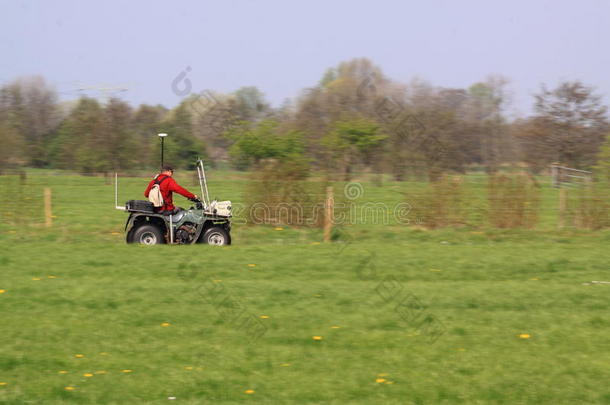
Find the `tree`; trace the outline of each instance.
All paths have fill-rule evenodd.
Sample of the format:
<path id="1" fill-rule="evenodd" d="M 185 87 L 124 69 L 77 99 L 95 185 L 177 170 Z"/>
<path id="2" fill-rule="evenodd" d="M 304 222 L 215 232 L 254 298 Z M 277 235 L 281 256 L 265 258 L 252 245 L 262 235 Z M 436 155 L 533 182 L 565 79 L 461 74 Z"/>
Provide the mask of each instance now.
<path id="1" fill-rule="evenodd" d="M 603 143 L 597 156 L 597 162 L 594 168 L 594 173 L 597 180 L 601 180 L 607 184 L 610 184 L 610 134 L 608 134 L 605 139 L 604 143 Z"/>
<path id="2" fill-rule="evenodd" d="M 193 133 L 193 121 L 192 114 L 189 109 L 188 102 L 183 102 L 170 112 L 168 117 L 160 126 L 161 131 L 169 134 L 165 141 L 167 162 L 170 162 L 178 167 L 194 169 L 197 157 L 206 158 L 207 154 L 204 142 L 196 138 Z"/>
<path id="3" fill-rule="evenodd" d="M 257 165 L 264 159 L 303 161 L 304 157 L 304 145 L 301 132 L 293 131 L 282 132 L 278 122 L 274 120 L 264 120 L 258 123 L 253 123 L 244 121 L 240 123 L 226 132 L 225 136 L 233 142 L 229 151 L 233 165 L 240 170 L 244 170 Z"/>
<path id="4" fill-rule="evenodd" d="M 511 146 L 510 134 L 503 113 L 508 100 L 506 88 L 509 80 L 500 76 L 489 76 L 486 81 L 473 84 L 468 91 L 468 99 L 464 116 L 468 123 L 470 129 L 475 137 L 475 144 L 479 145 L 476 154 L 476 159 L 485 166 L 487 172 L 492 173 L 496 171 L 500 163 L 508 157 Z"/>
<path id="5" fill-rule="evenodd" d="M 49 163 L 45 146 L 51 133 L 59 124 L 59 116 L 57 106 L 57 94 L 55 90 L 46 84 L 45 80 L 38 76 L 17 79 L 0 89 L 0 108 L 3 112 L 5 125 L 9 127 L 24 141 L 27 146 L 24 151 L 27 155 L 27 164 L 37 167 L 41 167 Z"/>
<path id="6" fill-rule="evenodd" d="M 169 111 L 161 105 L 153 106 L 144 104 L 139 107 L 134 114 L 133 120 L 134 140 L 137 146 L 137 165 L 140 167 L 157 168 L 159 164 L 158 143 L 158 134 L 161 132 L 162 122 Z"/>
<path id="7" fill-rule="evenodd" d="M 451 89 L 435 87 L 425 81 L 414 80 L 403 89 L 395 92 L 393 97 L 386 101 L 383 115 L 384 129 L 389 135 L 383 157 L 387 163 L 386 170 L 392 173 L 397 181 L 403 180 L 406 174 L 419 179 L 435 179 L 446 171 L 463 171 L 463 167 L 468 161 L 468 150 L 478 149 L 478 143 L 474 142 L 465 119 L 468 94 L 464 89 Z"/>
<path id="8" fill-rule="evenodd" d="M 16 166 L 24 163 L 22 159 L 24 146 L 24 143 L 21 135 L 4 120 L 0 117 L 0 143 L 2 146 L 0 149 L 0 174 L 2 173 L 2 169 L 12 166 Z"/>
<path id="9" fill-rule="evenodd" d="M 131 107 L 126 103 L 116 98 L 109 99 L 104 111 L 104 136 L 97 143 L 101 145 L 106 154 L 105 159 L 108 163 L 109 168 L 115 171 L 133 168 L 138 162 L 137 156 L 138 146 L 133 127 L 133 112 Z"/>
<path id="10" fill-rule="evenodd" d="M 229 94 L 223 94 L 209 91 L 205 91 L 194 95 L 185 100 L 193 117 L 193 132 L 196 138 L 204 142 L 207 148 L 211 159 L 215 161 L 228 159 L 228 149 L 230 145 L 229 141 L 224 135 L 225 131 L 238 123 L 238 114 L 236 110 L 236 101 L 234 96 Z"/>
<path id="11" fill-rule="evenodd" d="M 53 139 L 50 143 L 50 160 L 52 167 L 74 170 L 86 173 L 100 172 L 107 171 L 110 167 L 106 159 L 102 142 L 104 135 L 104 111 L 98 102 L 94 99 L 82 97 L 55 133 Z M 102 155 L 97 153 L 102 150 Z"/>
<path id="12" fill-rule="evenodd" d="M 317 86 L 305 90 L 297 102 L 295 114 L 291 124 L 293 128 L 302 132 L 307 140 L 307 151 L 318 163 L 325 163 L 328 151 L 322 144 L 322 138 L 332 130 L 335 122 L 349 120 L 354 116 L 375 120 L 376 115 L 375 111 L 376 101 L 387 93 L 391 83 L 384 75 L 381 69 L 365 58 L 357 58 L 348 61 L 342 62 L 337 66 L 327 70 Z"/>
<path id="13" fill-rule="evenodd" d="M 350 180 L 352 167 L 359 162 L 366 164 L 370 164 L 375 155 L 375 153 L 380 147 L 387 136 L 383 134 L 379 125 L 374 121 L 363 118 L 357 118 L 349 120 L 338 121 L 333 124 L 329 133 L 323 138 L 322 143 L 327 149 L 329 153 L 329 159 L 327 160 L 331 165 L 335 160 L 341 163 L 346 182 Z"/>
<path id="14" fill-rule="evenodd" d="M 270 107 L 267 101 L 265 100 L 264 95 L 257 87 L 251 86 L 246 86 L 239 89 L 233 93 L 235 100 L 234 112 L 238 120 L 243 121 L 257 121 L 264 117 L 269 112 Z"/>
<path id="15" fill-rule="evenodd" d="M 600 96 L 594 94 L 594 89 L 585 85 L 578 81 L 560 83 L 556 89 L 549 90 L 543 85 L 540 93 L 536 95 L 535 110 L 536 114 L 527 124 L 523 126 L 519 136 L 526 161 L 538 168 L 546 166 L 553 162 L 559 162 L 570 167 L 581 168 L 590 168 L 595 162 L 597 152 L 608 131 L 607 107 L 602 104 Z"/>
<path id="16" fill-rule="evenodd" d="M 410 157 L 416 164 L 420 161 L 419 175 L 425 175 L 430 180 L 435 180 L 441 177 L 443 173 L 450 171 L 463 172 L 466 159 L 462 144 L 462 136 L 465 132 L 463 122 L 459 120 L 454 112 L 437 104 L 434 108 L 423 108 L 413 111 L 423 128 L 418 138 L 411 139 L 408 146 L 411 150 Z"/>
<path id="17" fill-rule="evenodd" d="M 325 72 L 319 83 L 319 87 L 323 88 L 334 81 L 337 77 L 337 74 L 336 69 L 332 68 L 328 68 Z"/>

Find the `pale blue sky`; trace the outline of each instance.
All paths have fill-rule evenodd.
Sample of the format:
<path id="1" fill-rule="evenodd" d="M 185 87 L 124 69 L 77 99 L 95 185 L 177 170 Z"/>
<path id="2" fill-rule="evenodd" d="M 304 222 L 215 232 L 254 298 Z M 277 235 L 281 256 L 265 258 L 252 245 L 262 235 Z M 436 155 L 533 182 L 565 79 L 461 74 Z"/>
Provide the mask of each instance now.
<path id="1" fill-rule="evenodd" d="M 120 96 L 134 104 L 145 102 L 174 106 L 180 99 L 171 91 L 171 81 L 187 66 L 193 68 L 188 75 L 194 90 L 211 89 L 227 93 L 245 85 L 255 85 L 277 106 L 286 98 L 294 98 L 302 89 L 316 84 L 325 70 L 343 60 L 363 56 L 372 59 L 393 79 L 406 82 L 417 76 L 440 86 L 466 87 L 490 74 L 501 74 L 510 78 L 515 108 L 522 113 L 530 111 L 533 94 L 542 81 L 554 86 L 559 80 L 579 79 L 598 88 L 608 101 L 610 92 L 610 53 L 607 43 L 610 38 L 610 1 L 355 1 L 222 1 L 16 1 L 0 0 L 0 83 L 24 75 L 41 74 L 61 91 L 63 98 L 77 97 L 79 86 L 126 86 L 130 89 Z"/>

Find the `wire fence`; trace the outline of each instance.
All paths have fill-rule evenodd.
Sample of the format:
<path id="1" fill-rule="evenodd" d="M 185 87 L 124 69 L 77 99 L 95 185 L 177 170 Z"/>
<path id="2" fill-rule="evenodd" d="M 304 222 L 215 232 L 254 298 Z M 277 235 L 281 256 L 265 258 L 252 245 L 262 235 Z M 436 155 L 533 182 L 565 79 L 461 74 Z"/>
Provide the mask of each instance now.
<path id="1" fill-rule="evenodd" d="M 334 226 L 351 225 L 413 226 L 430 229 L 453 227 L 547 229 L 567 227 L 595 230 L 610 227 L 610 188 L 606 184 L 592 181 L 583 182 L 579 187 L 555 188 L 553 178 L 549 176 L 534 177 L 523 173 L 509 173 L 492 175 L 475 174 L 443 177 L 434 182 L 418 182 L 412 181 L 379 183 L 363 175 L 352 182 L 334 182 L 323 180 L 284 180 L 280 177 L 263 181 L 244 174 L 234 176 L 225 174 L 210 182 L 213 195 L 233 202 L 233 223 L 240 224 L 322 228 L 329 219 Z M 60 210 L 64 216 L 71 214 L 77 223 L 82 212 L 106 213 L 114 207 L 114 176 L 86 176 L 76 173 L 46 172 L 17 172 L 0 175 L 0 224 L 14 226 L 38 226 L 46 223 L 44 189 L 52 189 L 52 218 Z M 143 191 L 148 181 L 148 176 L 119 178 L 119 205 L 130 199 L 144 199 Z M 197 190 L 198 182 L 196 177 L 184 174 L 177 180 L 192 191 Z M 334 190 L 332 197 L 328 195 L 328 186 Z M 87 223 L 95 222 L 95 218 L 88 218 Z"/>
<path id="2" fill-rule="evenodd" d="M 21 174 L 5 175 L 0 176 L 0 223 L 21 226 L 31 224 L 43 224 L 45 220 L 44 215 L 44 187 L 39 183 L 34 183 L 28 182 L 27 176 Z"/>

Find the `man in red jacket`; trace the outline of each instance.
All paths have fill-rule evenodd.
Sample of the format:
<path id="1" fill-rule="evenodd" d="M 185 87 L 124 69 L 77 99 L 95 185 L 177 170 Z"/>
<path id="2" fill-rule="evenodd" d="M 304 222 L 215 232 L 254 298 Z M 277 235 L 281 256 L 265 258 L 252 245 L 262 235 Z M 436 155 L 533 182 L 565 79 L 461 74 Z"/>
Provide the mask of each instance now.
<path id="1" fill-rule="evenodd" d="M 148 198 L 150 191 L 157 180 L 163 198 L 164 204 L 162 207 L 156 209 L 160 213 L 169 215 L 177 213 L 180 209 L 175 207 L 173 204 L 172 194 L 175 192 L 191 200 L 198 200 L 197 196 L 180 186 L 172 177 L 174 170 L 171 166 L 165 165 L 162 169 L 160 174 L 150 181 L 144 193 L 145 197 Z"/>

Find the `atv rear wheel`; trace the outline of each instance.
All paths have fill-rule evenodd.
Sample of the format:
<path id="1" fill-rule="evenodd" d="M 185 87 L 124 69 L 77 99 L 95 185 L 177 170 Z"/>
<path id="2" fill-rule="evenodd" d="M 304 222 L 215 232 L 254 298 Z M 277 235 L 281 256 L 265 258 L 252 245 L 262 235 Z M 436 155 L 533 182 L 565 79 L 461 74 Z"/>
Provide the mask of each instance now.
<path id="1" fill-rule="evenodd" d="M 131 237 L 131 242 L 140 244 L 149 245 L 164 244 L 165 240 L 163 234 L 160 229 L 156 226 L 152 225 L 143 225 L 134 230 L 130 231 Z"/>
<path id="2" fill-rule="evenodd" d="M 212 227 L 207 229 L 203 235 L 202 242 L 211 245 L 219 246 L 230 245 L 231 241 L 229 233 L 225 229 L 221 227 Z"/>

